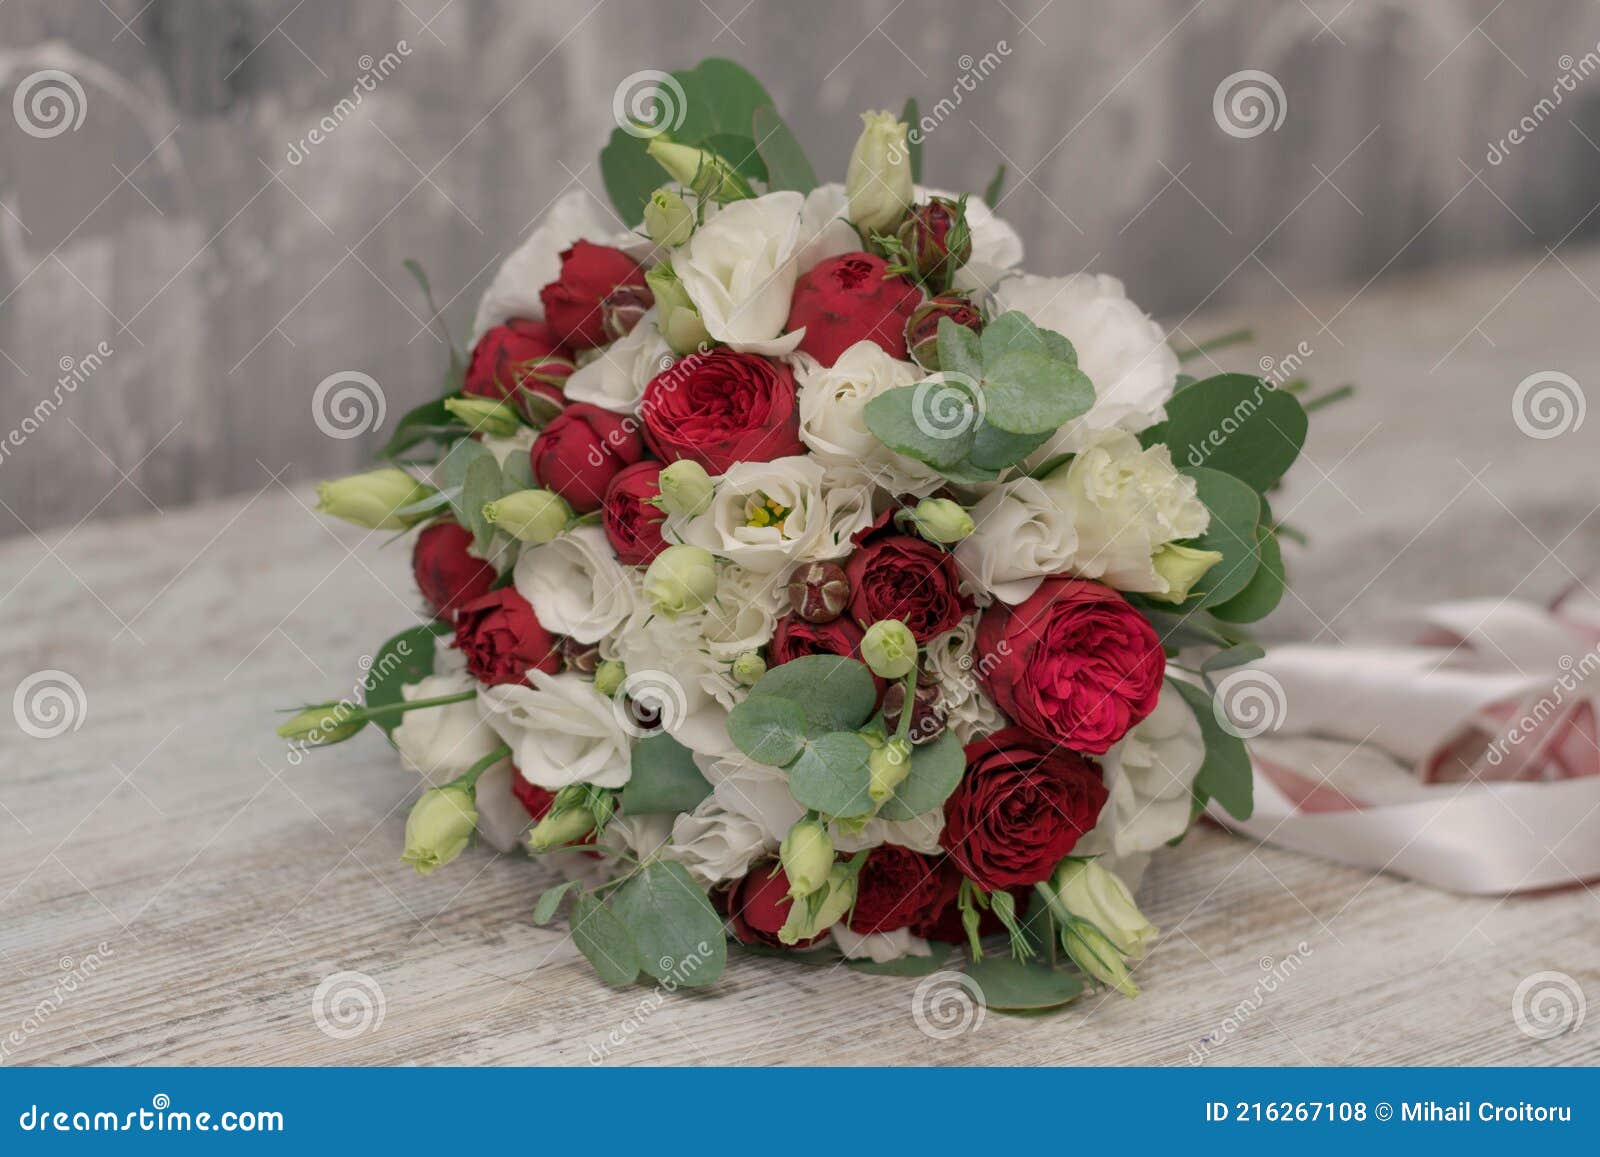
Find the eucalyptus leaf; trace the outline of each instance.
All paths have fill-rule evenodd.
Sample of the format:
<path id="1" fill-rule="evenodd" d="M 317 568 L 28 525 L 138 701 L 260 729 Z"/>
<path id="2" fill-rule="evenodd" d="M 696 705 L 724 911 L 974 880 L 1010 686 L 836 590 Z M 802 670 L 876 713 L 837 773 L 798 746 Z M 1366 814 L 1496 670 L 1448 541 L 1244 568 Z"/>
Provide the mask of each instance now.
<path id="1" fill-rule="evenodd" d="M 657 859 L 646 865 L 618 889 L 611 901 L 611 908 L 639 951 L 639 966 L 651 977 L 693 987 L 709 985 L 720 976 L 726 961 L 726 944 L 722 919 L 712 907 L 704 892 L 681 864 Z"/>
<path id="2" fill-rule="evenodd" d="M 1182 471 L 1196 480 L 1198 498 L 1205 504 L 1211 516 L 1207 531 L 1191 543 L 1197 548 L 1221 552 L 1223 557 L 1193 587 L 1183 607 L 1209 607 L 1231 600 L 1248 586 L 1258 566 L 1256 529 L 1261 513 L 1261 498 L 1250 486 L 1231 475 L 1204 466 Z"/>
<path id="3" fill-rule="evenodd" d="M 999 470 L 1018 464 L 1040 446 L 1049 441 L 1055 434 L 1054 430 L 1031 434 L 1014 434 L 1004 431 L 989 423 L 984 423 L 978 430 L 967 461 L 974 468 Z"/>
<path id="4" fill-rule="evenodd" d="M 769 669 L 752 689 L 749 698 L 773 696 L 789 700 L 803 707 L 807 720 L 807 733 L 814 737 L 836 731 L 852 731 L 862 725 L 872 713 L 877 699 L 876 683 L 864 663 L 842 656 L 815 655 L 799 657 Z"/>
<path id="5" fill-rule="evenodd" d="M 1076 351 L 1069 339 L 1057 332 L 1041 328 L 1022 312 L 1013 310 L 1000 315 L 985 325 L 980 339 L 982 358 L 985 365 L 994 365 L 1009 352 L 1034 352 L 1073 365 L 1077 364 Z"/>
<path id="6" fill-rule="evenodd" d="M 636 740 L 631 752 L 631 774 L 618 799 L 621 811 L 627 815 L 670 814 L 691 811 L 711 793 L 711 787 L 695 764 L 692 751 L 667 732 L 659 731 Z"/>
<path id="7" fill-rule="evenodd" d="M 801 806 L 840 818 L 853 818 L 870 814 L 874 808 L 870 793 L 869 761 L 871 749 L 866 740 L 853 731 L 839 731 L 810 740 L 788 769 L 789 792 Z"/>
<path id="8" fill-rule="evenodd" d="M 1070 1002 L 1083 992 L 1083 984 L 1076 974 L 1040 961 L 1021 962 L 1005 955 L 986 955 L 983 959 L 969 963 L 964 974 L 974 983 L 978 998 L 988 1007 L 1003 1011 L 1018 1010 L 1035 1010 L 1055 1008 Z"/>
<path id="9" fill-rule="evenodd" d="M 745 178 L 765 182 L 768 178 L 768 171 L 756 140 L 751 137 L 748 126 L 742 133 L 715 133 L 701 142 L 702 146 L 721 157 L 736 172 Z"/>
<path id="10" fill-rule="evenodd" d="M 756 145 L 765 161 L 768 174 L 767 181 L 769 191 L 791 190 L 806 194 L 816 188 L 818 183 L 815 172 L 802 147 L 787 125 L 772 106 L 764 106 L 754 111 L 752 128 Z"/>
<path id="11" fill-rule="evenodd" d="M 578 881 L 568 881 L 545 890 L 536 903 L 532 915 L 533 923 L 541 926 L 550 922 L 555 917 L 562 899 L 578 885 Z"/>
<path id="12" fill-rule="evenodd" d="M 973 446 L 981 417 L 980 400 L 965 382 L 952 379 L 947 371 L 917 384 L 893 388 L 871 399 L 863 411 L 867 427 L 887 448 L 938 468 L 953 467 L 965 460 Z"/>
<path id="13" fill-rule="evenodd" d="M 1167 443 L 1175 465 L 1206 466 L 1232 475 L 1262 492 L 1277 482 L 1298 456 L 1307 432 L 1307 417 L 1299 401 L 1263 380 L 1246 374 L 1226 374 L 1204 379 L 1173 395 L 1166 404 L 1166 420 L 1141 434 L 1143 444 Z"/>
<path id="14" fill-rule="evenodd" d="M 913 181 L 918 183 L 922 182 L 923 164 L 923 148 L 918 101 L 914 97 L 906 99 L 899 120 L 908 126 L 908 148 L 911 173 Z"/>
<path id="15" fill-rule="evenodd" d="M 445 624 L 429 622 L 398 633 L 384 642 L 373 655 L 372 662 L 363 679 L 363 699 L 366 707 L 384 707 L 403 701 L 403 687 L 412 684 L 433 673 L 436 639 L 450 630 Z M 373 722 L 388 735 L 405 719 L 405 712 L 381 715 Z"/>
<path id="16" fill-rule="evenodd" d="M 1201 663 L 1202 674 L 1208 676 L 1215 672 L 1250 663 L 1262 658 L 1265 654 L 1264 649 L 1257 644 L 1248 642 L 1239 644 L 1210 656 Z"/>
<path id="17" fill-rule="evenodd" d="M 869 959 L 852 959 L 847 961 L 849 967 L 857 971 L 877 975 L 903 977 L 922 977 L 938 971 L 945 966 L 951 954 L 950 945 L 937 941 L 928 941 L 929 954 L 925 956 L 915 956 L 909 955 L 885 962 L 875 962 Z"/>
<path id="18" fill-rule="evenodd" d="M 893 795 L 880 806 L 878 816 L 888 820 L 908 820 L 940 808 L 959 783 L 966 765 L 962 744 L 954 733 L 948 729 L 932 742 L 912 747 L 911 766 L 906 778 L 897 787 Z"/>
<path id="19" fill-rule="evenodd" d="M 757 762 L 778 767 L 786 766 L 800 753 L 805 744 L 808 725 L 807 714 L 798 702 L 773 695 L 752 695 L 734 707 L 728 715 L 726 725 L 729 736 L 742 752 Z"/>
<path id="20" fill-rule="evenodd" d="M 574 942 L 604 982 L 613 985 L 624 985 L 634 982 L 640 970 L 640 953 L 628 930 L 613 912 L 589 893 L 578 893 L 569 920 L 569 931 Z"/>
<path id="21" fill-rule="evenodd" d="M 1194 791 L 1205 798 L 1215 799 L 1236 819 L 1247 820 L 1253 811 L 1253 772 L 1245 742 L 1222 727 L 1214 708 L 1211 694 L 1204 689 L 1177 679 L 1168 679 L 1169 685 L 1177 689 L 1196 717 L 1201 729 L 1205 747 L 1204 761 L 1194 783 Z"/>
<path id="22" fill-rule="evenodd" d="M 1017 434 L 1047 434 L 1055 432 L 1065 421 L 1083 414 L 1094 404 L 1094 392 L 1088 378 L 1073 365 L 1036 350 L 1012 349 L 992 364 L 985 358 L 984 400 L 986 421 L 1005 431 Z"/>
<path id="23" fill-rule="evenodd" d="M 459 503 L 453 503 L 457 510 L 458 521 L 473 533 L 475 551 L 481 555 L 487 552 L 496 530 L 483 514 L 485 505 L 499 498 L 505 493 L 500 465 L 492 455 L 474 460 L 469 464 L 463 484 Z"/>
<path id="24" fill-rule="evenodd" d="M 443 398 L 422 403 L 404 414 L 378 456 L 386 460 L 397 460 L 408 451 L 428 442 L 446 444 L 465 435 L 468 429 L 445 408 Z"/>
<path id="25" fill-rule="evenodd" d="M 1238 595 L 1209 609 L 1220 620 L 1233 623 L 1250 623 L 1262 619 L 1277 607 L 1286 590 L 1285 571 L 1280 545 L 1276 535 L 1265 524 L 1257 526 L 1259 565 L 1250 582 Z"/>

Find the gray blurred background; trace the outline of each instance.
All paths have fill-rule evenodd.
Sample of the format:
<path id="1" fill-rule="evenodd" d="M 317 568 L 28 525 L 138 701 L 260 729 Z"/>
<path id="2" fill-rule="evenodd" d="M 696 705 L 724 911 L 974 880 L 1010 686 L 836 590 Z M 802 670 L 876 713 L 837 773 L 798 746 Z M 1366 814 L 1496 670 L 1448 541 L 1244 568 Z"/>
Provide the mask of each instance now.
<path id="1" fill-rule="evenodd" d="M 612 92 L 628 74 L 725 54 L 761 75 L 824 177 L 841 177 L 860 109 L 961 98 L 926 142 L 926 177 L 933 184 L 981 190 L 1002 162 L 1012 169 L 1002 211 L 1022 232 L 1034 272 L 1107 271 L 1125 278 L 1133 297 L 1195 339 L 1209 335 L 1203 311 L 1241 303 L 1285 303 L 1325 286 L 1360 287 L 1404 270 L 1556 245 L 1600 229 L 1592 201 L 1600 158 L 1600 9 L 1582 0 L 1511 4 L 1492 0 L 898 0 L 21 0 L 0 0 L 0 512 L 0 535 L 42 531 L 360 467 L 383 432 L 348 440 L 327 437 L 312 420 L 312 391 L 332 373 L 359 370 L 381 383 L 389 420 L 436 391 L 446 356 L 402 261 L 415 256 L 428 270 L 448 324 L 461 336 L 486 280 L 554 197 L 579 184 L 603 197 L 596 156 L 612 126 Z M 1281 87 L 1281 125 L 1224 125 L 1213 106 L 1220 85 L 1243 69 L 1265 72 Z M 29 78 L 51 69 L 70 77 L 68 124 L 34 123 Z M 376 71 L 384 74 L 320 144 L 306 145 L 307 133 Z M 1404 383 L 1383 383 L 1388 406 L 1407 406 Z"/>

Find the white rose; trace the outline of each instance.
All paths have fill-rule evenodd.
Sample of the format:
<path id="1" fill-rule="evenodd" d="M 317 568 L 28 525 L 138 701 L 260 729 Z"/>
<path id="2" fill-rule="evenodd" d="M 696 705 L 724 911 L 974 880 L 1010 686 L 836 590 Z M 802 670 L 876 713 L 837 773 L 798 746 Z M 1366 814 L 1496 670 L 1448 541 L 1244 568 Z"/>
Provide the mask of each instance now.
<path id="1" fill-rule="evenodd" d="M 774 852 L 778 846 L 755 821 L 722 808 L 713 796 L 706 799 L 692 812 L 679 814 L 673 824 L 671 845 L 662 853 L 665 858 L 681 863 L 698 882 L 707 886 L 744 876 L 754 861 Z"/>
<path id="2" fill-rule="evenodd" d="M 569 636 L 583 644 L 594 644 L 618 627 L 639 609 L 638 587 L 630 571 L 619 562 L 602 528 L 592 524 L 572 529 L 548 543 L 522 550 L 513 572 L 514 588 L 531 604 L 541 624 L 549 631 Z"/>
<path id="3" fill-rule="evenodd" d="M 778 356 L 792 351 L 801 339 L 799 332 L 779 338 L 786 324 L 797 273 L 795 259 L 801 236 L 802 196 L 786 190 L 728 204 L 706 221 L 674 255 L 673 268 L 711 336 L 736 350 Z"/>
<path id="4" fill-rule="evenodd" d="M 1114 428 L 1137 432 L 1161 420 L 1177 379 L 1178 363 L 1160 326 L 1127 298 L 1122 282 L 1110 276 L 1082 273 L 1059 279 L 1025 275 L 1008 279 L 994 290 L 999 311 L 1019 310 L 1040 326 L 1063 334 L 1075 345 L 1079 366 L 1094 386 L 1096 400 L 1089 412 L 1067 423 L 1053 439 L 1028 457 L 1031 466 L 1064 452 L 1075 451 L 1097 431 Z"/>
<path id="5" fill-rule="evenodd" d="M 1045 576 L 1063 571 L 1073 559 L 1079 542 L 1070 513 L 1062 508 L 1038 481 L 1024 476 L 997 486 L 969 511 L 976 529 L 953 550 L 966 587 L 975 594 L 989 594 L 1007 604 L 1021 603 L 1035 592 Z"/>
<path id="6" fill-rule="evenodd" d="M 527 457 L 539 432 L 530 426 L 520 426 L 514 434 L 502 436 L 485 434 L 481 435 L 481 444 L 492 453 L 498 465 L 503 468 L 508 460 L 515 456 Z"/>
<path id="7" fill-rule="evenodd" d="M 595 691 L 592 682 L 574 674 L 551 675 L 532 669 L 528 676 L 532 686 L 509 684 L 482 688 L 479 693 L 489 724 L 512 749 L 512 759 L 527 780 L 551 792 L 578 782 L 609 788 L 622 788 L 631 777 L 631 743 L 616 703 Z"/>
<path id="8" fill-rule="evenodd" d="M 868 959 L 877 963 L 885 963 L 908 956 L 925 957 L 932 953 L 927 940 L 915 935 L 907 927 L 891 931 L 860 934 L 851 931 L 843 920 L 830 929 L 834 944 L 844 956 L 851 959 Z"/>
<path id="9" fill-rule="evenodd" d="M 405 766 L 421 775 L 430 786 L 440 786 L 462 774 L 501 745 L 501 739 L 485 721 L 483 711 L 476 700 L 465 701 L 409 711 L 402 715 L 391 736 Z M 439 697 L 474 689 L 475 681 L 466 674 L 428 676 L 401 689 L 405 701 Z"/>
<path id="10" fill-rule="evenodd" d="M 1143 449 L 1134 435 L 1118 429 L 1098 432 L 1070 462 L 1043 479 L 1043 488 L 1071 517 L 1078 541 L 1071 572 L 1086 578 L 1102 578 L 1118 590 L 1162 592 L 1170 586 L 1153 567 L 1150 557 L 1162 543 L 1202 535 L 1209 523 L 1209 511 L 1198 498 L 1195 479 L 1177 472 L 1165 444 Z"/>
<path id="11" fill-rule="evenodd" d="M 931 640 L 925 649 L 925 657 L 929 668 L 937 679 L 940 690 L 940 704 L 947 714 L 947 725 L 964 745 L 975 739 L 1002 729 L 1008 724 L 1005 718 L 983 690 L 979 681 L 978 662 L 975 658 L 977 620 L 975 616 L 963 620 L 957 627 Z"/>
<path id="12" fill-rule="evenodd" d="M 683 542 L 701 547 L 757 573 L 771 573 L 810 555 L 823 542 L 828 529 L 823 467 L 809 456 L 791 456 L 767 462 L 740 462 L 720 478 L 710 508 L 682 525 Z M 774 523 L 772 516 L 773 507 L 784 514 Z"/>
<path id="13" fill-rule="evenodd" d="M 712 787 L 716 804 L 728 813 L 746 818 L 758 825 L 766 839 L 776 846 L 806 811 L 793 798 L 789 790 L 787 776 L 783 769 L 755 762 L 739 752 L 713 758 L 696 754 L 695 763 Z"/>
<path id="14" fill-rule="evenodd" d="M 832 367 L 822 367 L 814 358 L 798 353 L 793 359 L 799 386 L 798 405 L 801 438 L 819 460 L 828 465 L 857 468 L 890 493 L 925 496 L 943 484 L 943 477 L 930 467 L 889 450 L 866 426 L 865 408 L 872 399 L 892 389 L 917 383 L 927 375 L 918 366 L 893 358 L 874 342 L 866 339 L 846 349 Z"/>
<path id="15" fill-rule="evenodd" d="M 1191 821 L 1192 787 L 1204 759 L 1204 743 L 1199 724 L 1182 696 L 1168 683 L 1164 683 L 1156 709 L 1099 759 L 1109 795 L 1095 826 L 1075 847 L 1075 855 L 1114 855 L 1119 861 L 1157 850 L 1186 831 Z"/>
<path id="16" fill-rule="evenodd" d="M 657 311 L 652 307 L 640 320 L 632 331 L 607 347 L 568 377 L 563 388 L 568 401 L 585 402 L 617 413 L 630 414 L 636 413 L 648 382 L 672 364 L 674 357 L 656 325 Z"/>

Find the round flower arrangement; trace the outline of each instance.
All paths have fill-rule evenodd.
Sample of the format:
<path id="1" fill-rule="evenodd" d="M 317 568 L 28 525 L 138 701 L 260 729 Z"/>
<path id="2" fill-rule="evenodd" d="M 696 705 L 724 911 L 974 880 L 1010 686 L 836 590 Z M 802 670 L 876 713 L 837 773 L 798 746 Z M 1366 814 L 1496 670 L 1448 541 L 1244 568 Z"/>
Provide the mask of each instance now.
<path id="1" fill-rule="evenodd" d="M 963 950 L 977 990 L 1004 1007 L 1060 1006 L 1093 982 L 1136 993 L 1132 971 L 1155 933 L 1131 897 L 1150 854 L 1178 838 L 1211 799 L 1238 815 L 1250 809 L 1249 759 L 1211 705 L 1211 674 L 1256 654 L 1234 627 L 1271 611 L 1284 585 L 1267 494 L 1297 454 L 1307 422 L 1291 392 L 1242 374 L 1188 378 L 1163 333 L 1110 276 L 1023 274 L 1021 239 L 985 199 L 922 187 L 917 115 L 867 114 L 843 184 L 821 184 L 754 77 L 715 59 L 671 79 L 689 98 L 671 132 L 621 127 L 601 157 L 609 194 L 634 231 L 623 233 L 581 192 L 565 195 L 494 277 L 478 308 L 470 357 L 456 358 L 446 395 L 405 415 L 384 453 L 389 466 L 320 487 L 321 510 L 374 530 L 414 531 L 414 572 L 428 618 L 382 645 L 366 674 L 364 699 L 307 706 L 280 729 L 299 751 L 379 726 L 426 788 L 406 824 L 404 860 L 425 875 L 460 855 L 475 834 L 502 852 L 522 847 L 565 877 L 532 906 L 539 923 L 567 913 L 572 938 L 606 982 L 714 983 L 729 946 L 909 975 L 935 970 Z M 725 128 L 740 107 L 748 139 Z"/>

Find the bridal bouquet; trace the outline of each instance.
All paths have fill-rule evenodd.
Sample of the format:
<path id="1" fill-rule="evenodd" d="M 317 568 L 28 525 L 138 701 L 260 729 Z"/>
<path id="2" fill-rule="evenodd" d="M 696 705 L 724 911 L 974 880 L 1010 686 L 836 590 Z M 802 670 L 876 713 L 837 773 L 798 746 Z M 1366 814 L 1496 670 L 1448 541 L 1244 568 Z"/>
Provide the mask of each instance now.
<path id="1" fill-rule="evenodd" d="M 470 358 L 455 357 L 444 396 L 405 415 L 383 453 L 387 467 L 320 486 L 320 509 L 366 528 L 404 533 L 428 619 L 389 640 L 366 662 L 361 697 L 307 706 L 279 730 L 300 752 L 378 726 L 426 786 L 406 822 L 404 860 L 426 875 L 457 858 L 473 838 L 541 858 L 565 878 L 532 905 L 536 923 L 566 912 L 572 939 L 605 981 L 711 985 L 729 948 L 910 976 L 943 968 L 959 945 L 973 989 L 995 1008 L 1048 1008 L 1073 999 L 1088 981 L 1136 994 L 1130 968 L 1157 935 L 1132 898 L 1149 855 L 1180 838 L 1208 801 L 1248 816 L 1252 771 L 1237 729 L 1212 705 L 1215 672 L 1261 654 L 1235 628 L 1272 610 L 1284 585 L 1269 492 L 1298 454 L 1307 420 L 1293 390 L 1244 374 L 1189 378 L 1161 331 L 1106 274 L 1029 275 L 1018 234 L 995 213 L 1003 171 L 983 198 L 923 187 L 917 114 L 867 113 L 843 183 L 821 183 L 759 83 L 732 63 L 712 59 L 688 71 L 651 74 L 600 159 L 614 217 L 578 190 L 560 198 L 494 277 L 476 313 Z"/>

